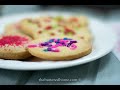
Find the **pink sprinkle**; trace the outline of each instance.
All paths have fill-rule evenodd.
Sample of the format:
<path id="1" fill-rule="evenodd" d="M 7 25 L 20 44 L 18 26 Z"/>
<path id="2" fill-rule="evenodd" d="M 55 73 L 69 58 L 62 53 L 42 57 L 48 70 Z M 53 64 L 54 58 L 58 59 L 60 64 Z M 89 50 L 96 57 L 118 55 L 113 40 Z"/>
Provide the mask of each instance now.
<path id="1" fill-rule="evenodd" d="M 65 42 L 69 42 L 69 40 L 65 40 Z"/>
<path id="2" fill-rule="evenodd" d="M 70 47 L 71 50 L 73 50 L 77 48 L 78 47 L 74 44 L 73 43 Z"/>
<path id="3" fill-rule="evenodd" d="M 58 46 L 56 45 L 52 46 L 50 47 L 52 48 L 56 48 Z"/>
<path id="4" fill-rule="evenodd" d="M 65 40 L 64 43 L 67 44 L 68 42 L 68 40 Z"/>
<path id="5" fill-rule="evenodd" d="M 56 40 L 58 39 L 54 39 L 54 42 L 58 41 Z"/>
<path id="6" fill-rule="evenodd" d="M 67 40 L 60 40 L 61 43 L 67 43 L 69 41 Z"/>
<path id="7" fill-rule="evenodd" d="M 56 47 L 63 46 L 63 45 L 59 43 L 60 44 L 56 44 Z"/>
<path id="8" fill-rule="evenodd" d="M 60 42 L 64 42 L 63 38 L 62 40 L 61 38 Z"/>
<path id="9" fill-rule="evenodd" d="M 37 45 L 28 45 L 29 48 L 33 48 L 38 46 Z"/>
<path id="10" fill-rule="evenodd" d="M 40 48 L 43 48 L 43 46 L 39 45 Z"/>
<path id="11" fill-rule="evenodd" d="M 43 47 L 40 42 L 38 45 L 40 48 L 44 48 Z"/>
<path id="12" fill-rule="evenodd" d="M 53 48 L 52 51 L 55 52 L 60 52 L 60 50 L 58 49 Z"/>

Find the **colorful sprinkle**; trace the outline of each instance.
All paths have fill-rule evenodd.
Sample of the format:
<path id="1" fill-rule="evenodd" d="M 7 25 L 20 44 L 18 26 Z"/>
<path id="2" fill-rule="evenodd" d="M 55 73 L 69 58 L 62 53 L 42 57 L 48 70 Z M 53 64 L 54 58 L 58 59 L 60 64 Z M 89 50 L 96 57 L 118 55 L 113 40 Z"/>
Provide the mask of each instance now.
<path id="1" fill-rule="evenodd" d="M 53 46 L 50 44 L 51 45 L 46 45 L 49 47 Z"/>
<path id="2" fill-rule="evenodd" d="M 58 49 L 52 49 L 53 52 L 60 52 L 60 50 Z"/>
<path id="3" fill-rule="evenodd" d="M 19 36 L 3 36 L 0 40 L 0 47 L 7 45 L 14 46 L 12 45 L 20 46 L 25 44 L 28 43 L 29 40 L 25 37 Z"/>
<path id="4" fill-rule="evenodd" d="M 52 26 L 48 26 L 44 28 L 47 30 L 51 30 L 52 28 Z"/>
<path id="5" fill-rule="evenodd" d="M 48 42 L 44 42 L 46 43 L 41 43 L 41 46 L 47 46 L 48 44 Z"/>
<path id="6" fill-rule="evenodd" d="M 55 43 L 60 43 L 60 39 L 57 39 Z"/>
<path id="7" fill-rule="evenodd" d="M 52 48 L 47 48 L 47 51 L 52 51 Z"/>
<path id="8" fill-rule="evenodd" d="M 50 43 L 54 42 L 54 39 L 50 39 L 49 42 Z"/>
<path id="9" fill-rule="evenodd" d="M 43 47 L 40 42 L 38 45 L 40 48 L 44 48 Z"/>
<path id="10" fill-rule="evenodd" d="M 77 43 L 77 41 L 69 41 L 72 43 Z"/>
<path id="11" fill-rule="evenodd" d="M 68 43 L 67 47 L 70 47 L 72 43 Z"/>
<path id="12" fill-rule="evenodd" d="M 73 36 L 75 34 L 74 30 L 70 29 L 67 27 L 65 27 L 65 29 L 64 33 L 67 34 L 71 33 Z"/>
<path id="13" fill-rule="evenodd" d="M 37 45 L 28 45 L 29 48 L 33 48 L 38 46 Z"/>
<path id="14" fill-rule="evenodd" d="M 49 50 L 45 49 L 43 51 L 47 52 Z"/>
<path id="15" fill-rule="evenodd" d="M 68 40 L 68 38 L 64 38 L 64 40 Z"/>
<path id="16" fill-rule="evenodd" d="M 54 45 L 56 46 L 51 46 L 51 48 L 57 48 L 59 46 Z"/>
<path id="17" fill-rule="evenodd" d="M 74 44 L 73 43 L 70 47 L 71 50 L 73 50 L 77 48 L 78 47 Z"/>
<path id="18" fill-rule="evenodd" d="M 55 45 L 56 47 L 63 46 L 61 43 L 59 43 Z"/>
<path id="19" fill-rule="evenodd" d="M 48 51 L 55 52 L 59 52 L 61 51 L 57 48 L 60 47 L 67 47 L 71 49 L 72 50 L 76 49 L 78 47 L 74 44 L 78 42 L 69 38 L 64 38 L 62 39 L 51 39 L 46 42 L 43 43 L 39 43 L 38 47 L 39 46 L 41 48 L 47 47 L 48 48 L 43 50 L 43 51 L 48 52 Z M 28 46 L 31 47 L 37 47 L 37 45 L 30 45 L 32 46 Z"/>

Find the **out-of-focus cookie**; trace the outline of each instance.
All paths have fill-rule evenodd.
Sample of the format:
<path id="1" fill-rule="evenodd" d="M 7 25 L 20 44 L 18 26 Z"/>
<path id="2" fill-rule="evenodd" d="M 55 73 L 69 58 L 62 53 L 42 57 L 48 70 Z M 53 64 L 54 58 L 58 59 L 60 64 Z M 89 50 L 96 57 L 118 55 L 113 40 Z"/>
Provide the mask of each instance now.
<path id="1" fill-rule="evenodd" d="M 31 55 L 27 50 L 27 46 L 28 44 L 31 40 L 31 38 L 25 36 L 19 35 L 4 35 L 6 36 L 1 36 L 0 39 L 0 58 L 5 59 L 25 59 L 31 56 Z"/>
<path id="2" fill-rule="evenodd" d="M 4 35 L 9 35 L 13 34 L 13 35 L 17 33 L 21 34 L 19 33 L 21 33 L 19 26 L 19 24 L 7 24 L 5 27 L 4 31 Z"/>
<path id="3" fill-rule="evenodd" d="M 67 18 L 67 23 L 70 24 L 75 27 L 87 27 L 89 24 L 88 18 L 85 16 L 72 16 Z"/>
<path id="4" fill-rule="evenodd" d="M 70 35 L 72 36 L 76 36 L 79 31 L 81 32 L 82 29 L 84 31 L 85 29 L 83 29 L 88 27 L 88 22 L 87 18 L 83 16 L 77 17 L 74 16 L 66 18 L 61 16 L 62 17 L 58 16 L 55 16 L 57 17 L 41 17 L 32 19 L 31 17 L 31 19 L 27 19 L 21 20 L 19 26 L 20 24 L 21 30 L 22 32 L 23 30 L 23 34 L 24 33 L 31 36 L 35 39 L 37 39 L 41 37 L 48 36 L 46 37 L 57 36 L 62 36 L 60 35 L 70 36 Z M 88 31 L 87 34 L 88 32 L 90 36 L 89 29 L 86 29 L 85 33 L 87 31 Z M 85 37 L 87 38 L 86 35 Z"/>
<path id="5" fill-rule="evenodd" d="M 32 55 L 28 52 L 27 47 L 28 43 L 32 40 L 32 38 L 28 36 L 21 32 L 18 25 L 16 24 L 8 24 L 5 28 L 4 34 L 0 36 L 0 58 L 7 59 L 25 59 L 31 56 Z"/>
<path id="6" fill-rule="evenodd" d="M 24 19 L 19 22 L 21 24 L 19 24 L 21 28 L 21 31 L 28 35 L 29 35 L 35 39 L 39 38 L 39 36 L 45 34 L 49 33 L 49 31 L 53 30 L 56 26 L 56 24 L 54 20 L 52 18 L 48 17 L 43 17 L 36 19 L 37 18 L 31 19 L 33 18 L 25 19 Z"/>
<path id="7" fill-rule="evenodd" d="M 20 25 L 17 23 L 10 23 L 12 24 L 7 24 L 5 27 L 3 35 L 20 35 L 28 37 L 32 39 L 29 35 L 27 35 L 21 31 L 23 30 L 20 29 Z"/>

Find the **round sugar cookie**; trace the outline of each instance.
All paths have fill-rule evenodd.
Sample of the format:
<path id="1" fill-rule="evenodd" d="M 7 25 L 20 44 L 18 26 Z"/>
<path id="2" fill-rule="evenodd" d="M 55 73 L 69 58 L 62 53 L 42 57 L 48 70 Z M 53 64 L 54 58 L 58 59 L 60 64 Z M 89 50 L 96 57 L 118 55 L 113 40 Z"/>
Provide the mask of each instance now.
<path id="1" fill-rule="evenodd" d="M 74 16 L 67 18 L 60 16 L 62 17 L 58 16 L 54 17 L 49 17 L 45 16 L 47 17 L 40 17 L 36 19 L 36 18 L 27 19 L 21 20 L 19 24 L 22 32 L 28 35 L 29 35 L 35 39 L 39 39 L 41 37 L 47 36 L 47 37 L 63 35 L 67 36 L 71 36 L 69 35 L 73 36 L 77 35 L 78 31 L 84 30 L 84 28 L 87 28 L 88 27 L 87 22 L 88 22 L 87 18 L 83 16 L 77 17 Z M 89 29 L 85 29 L 88 31 L 89 31 Z"/>
<path id="2" fill-rule="evenodd" d="M 47 60 L 70 60 L 79 58 L 87 55 L 91 53 L 92 49 L 92 47 L 91 43 L 88 42 L 82 39 L 80 39 L 73 37 L 61 37 L 57 38 L 59 37 L 45 38 L 46 37 L 32 41 L 28 46 L 28 49 L 31 54 L 36 57 Z"/>
<path id="3" fill-rule="evenodd" d="M 14 60 L 19 59 L 25 59 L 31 56 L 32 55 L 28 52 L 27 47 L 28 44 L 31 40 L 32 39 L 28 37 L 23 35 L 17 35 L 19 34 L 15 35 L 5 35 L 0 37 L 0 58 L 5 59 L 16 59 Z"/>

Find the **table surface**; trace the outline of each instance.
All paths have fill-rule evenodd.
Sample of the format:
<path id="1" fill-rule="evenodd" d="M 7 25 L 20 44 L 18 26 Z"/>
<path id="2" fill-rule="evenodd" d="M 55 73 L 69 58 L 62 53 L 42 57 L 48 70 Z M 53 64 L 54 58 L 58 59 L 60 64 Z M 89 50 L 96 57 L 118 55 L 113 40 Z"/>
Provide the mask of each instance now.
<path id="1" fill-rule="evenodd" d="M 0 85 L 104 85 L 102 84 L 111 85 L 120 85 L 120 72 L 119 70 L 120 66 L 120 62 L 112 52 L 110 52 L 110 53 L 103 57 L 99 59 L 89 63 L 68 68 L 53 70 L 49 70 L 31 71 L 16 71 L 0 69 Z M 30 5 L 29 7 L 25 5 L 18 5 L 10 6 L 8 5 L 4 7 L 2 11 L 2 15 L 6 15 L 10 14 L 23 12 L 30 11 L 36 11 L 40 10 L 37 6 L 33 5 Z M 108 15 L 104 15 L 104 13 L 96 13 L 93 9 L 92 11 L 87 9 L 88 10 L 81 9 L 83 8 L 78 8 L 78 9 L 81 13 L 85 13 L 87 15 L 91 16 L 95 16 L 100 19 L 103 20 L 107 20 L 109 19 L 109 21 L 115 20 L 114 18 L 115 18 L 119 17 L 114 13 L 119 12 L 119 10 L 113 13 L 115 14 L 109 13 L 109 18 Z M 56 81 L 53 79 L 58 79 L 62 81 Z M 76 81 L 71 81 L 69 80 L 73 79 Z M 51 79 L 52 81 L 47 81 Z M 90 11 L 89 13 L 87 12 Z"/>

